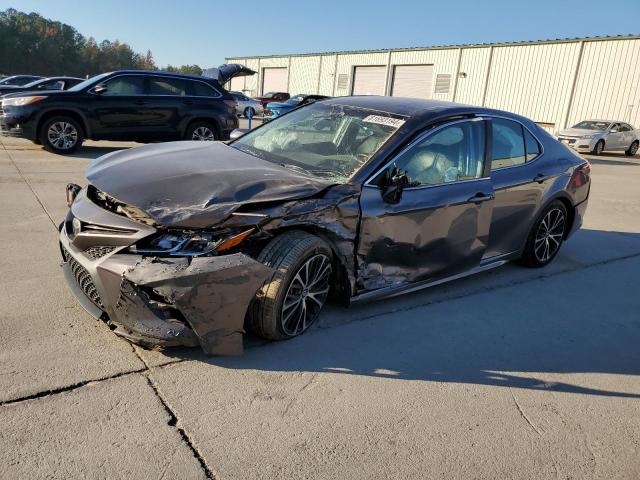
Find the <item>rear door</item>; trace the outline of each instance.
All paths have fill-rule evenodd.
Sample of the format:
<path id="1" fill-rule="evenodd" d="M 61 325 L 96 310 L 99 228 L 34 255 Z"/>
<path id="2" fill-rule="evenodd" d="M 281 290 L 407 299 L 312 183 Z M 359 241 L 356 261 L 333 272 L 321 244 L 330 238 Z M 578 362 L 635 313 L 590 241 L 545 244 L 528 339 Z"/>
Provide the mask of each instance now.
<path id="1" fill-rule="evenodd" d="M 618 150 L 624 147 L 625 139 L 625 134 L 620 123 L 614 123 L 611 127 L 610 132 L 607 136 L 605 142 L 606 142 L 605 147 L 607 149 L 611 149 Z"/>
<path id="2" fill-rule="evenodd" d="M 149 75 L 147 80 L 148 90 L 147 105 L 149 109 L 153 114 L 154 135 L 161 136 L 167 136 L 171 138 L 179 136 L 179 129 L 181 124 L 181 120 L 187 115 L 188 110 L 194 107 L 195 100 L 189 91 L 188 80 L 177 77 L 157 75 Z"/>
<path id="3" fill-rule="evenodd" d="M 364 186 L 361 195 L 361 209 L 362 215 L 358 253 L 359 288 L 367 290 L 426 280 L 434 280 L 464 272 L 479 266 L 487 247 L 493 202 L 493 189 L 488 173 L 486 140 L 487 122 L 481 119 L 452 122 L 422 136 L 410 145 Z M 406 174 L 408 183 L 397 199 L 383 198 L 384 189 L 379 188 L 380 175 Z"/>
<path id="4" fill-rule="evenodd" d="M 489 243 L 485 255 L 486 259 L 514 253 L 524 245 L 535 216 L 540 206 L 544 193 L 563 172 L 561 164 L 554 159 L 545 157 L 540 143 L 526 126 L 516 121 L 504 118 L 491 117 L 492 146 L 491 161 L 491 180 L 495 194 Z"/>

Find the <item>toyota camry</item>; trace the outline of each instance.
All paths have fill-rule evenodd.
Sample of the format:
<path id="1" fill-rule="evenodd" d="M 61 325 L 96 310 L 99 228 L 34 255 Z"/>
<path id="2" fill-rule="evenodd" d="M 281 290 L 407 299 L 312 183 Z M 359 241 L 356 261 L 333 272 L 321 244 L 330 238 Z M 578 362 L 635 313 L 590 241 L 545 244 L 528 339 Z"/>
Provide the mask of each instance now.
<path id="1" fill-rule="evenodd" d="M 292 111 L 229 142 L 178 142 L 151 145 L 110 153 L 92 162 L 86 169 L 87 186 L 67 185 L 67 199 L 70 209 L 59 233 L 63 269 L 70 288 L 87 311 L 108 323 L 117 334 L 146 346 L 200 346 L 209 354 L 239 354 L 245 328 L 273 341 L 301 335 L 314 324 L 329 296 L 347 304 L 402 294 L 498 267 L 512 260 L 529 267 L 545 267 L 556 257 L 564 241 L 580 227 L 587 206 L 590 184 L 590 164 L 526 118 L 503 111 L 436 101 L 368 96 L 329 99 Z"/>

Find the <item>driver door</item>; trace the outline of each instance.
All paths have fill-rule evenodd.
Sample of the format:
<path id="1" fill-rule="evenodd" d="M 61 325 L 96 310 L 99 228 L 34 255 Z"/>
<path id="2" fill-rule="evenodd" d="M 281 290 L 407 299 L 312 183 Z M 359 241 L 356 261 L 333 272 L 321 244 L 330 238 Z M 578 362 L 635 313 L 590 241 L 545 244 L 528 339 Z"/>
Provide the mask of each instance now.
<path id="1" fill-rule="evenodd" d="M 486 120 L 473 119 L 452 122 L 423 135 L 411 144 L 380 172 L 364 185 L 360 198 L 361 216 L 358 251 L 358 292 L 428 280 L 435 280 L 461 273 L 479 266 L 488 243 L 494 195 L 487 158 Z M 405 185 L 399 190 L 390 183 L 401 184 Z M 393 174 L 395 182 L 388 180 Z"/>

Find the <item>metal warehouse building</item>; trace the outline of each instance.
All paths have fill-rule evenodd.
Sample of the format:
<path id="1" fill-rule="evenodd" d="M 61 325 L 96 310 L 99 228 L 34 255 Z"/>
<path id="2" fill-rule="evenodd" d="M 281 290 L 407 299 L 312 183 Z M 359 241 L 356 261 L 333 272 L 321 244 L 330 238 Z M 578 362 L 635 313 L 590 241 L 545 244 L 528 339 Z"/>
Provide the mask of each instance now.
<path id="1" fill-rule="evenodd" d="M 493 44 L 468 45 L 272 56 L 240 57 L 226 58 L 227 62 L 241 63 L 256 71 L 257 75 L 233 79 L 229 88 L 255 96 L 271 91 L 286 91 L 292 94 L 315 93 L 334 96 L 375 94 L 438 99 L 508 110 L 531 118 L 550 131 L 590 118 L 622 120 L 640 128 L 640 36 L 617 36 Z"/>

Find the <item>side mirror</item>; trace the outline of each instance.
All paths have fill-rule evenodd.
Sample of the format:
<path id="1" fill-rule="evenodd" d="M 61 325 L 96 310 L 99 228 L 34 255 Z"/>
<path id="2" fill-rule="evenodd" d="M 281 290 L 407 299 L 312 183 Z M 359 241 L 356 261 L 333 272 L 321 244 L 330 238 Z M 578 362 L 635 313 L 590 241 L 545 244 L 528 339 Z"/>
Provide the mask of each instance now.
<path id="1" fill-rule="evenodd" d="M 380 183 L 382 190 L 382 197 L 385 202 L 394 204 L 399 202 L 402 196 L 403 189 L 410 183 L 406 173 L 402 172 L 395 167 L 389 171 L 386 171 Z"/>
<path id="2" fill-rule="evenodd" d="M 108 92 L 108 87 L 106 85 L 102 84 L 99 84 L 95 86 L 92 91 L 94 93 L 99 95 L 105 93 L 107 90 Z"/>
<path id="3" fill-rule="evenodd" d="M 246 128 L 237 128 L 232 131 L 229 138 L 230 140 L 234 140 L 240 137 L 246 133 L 250 131 L 250 129 Z"/>

